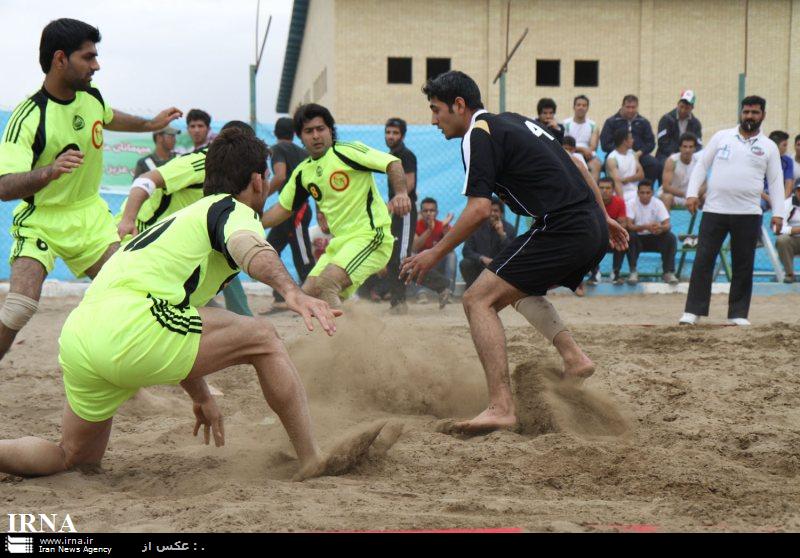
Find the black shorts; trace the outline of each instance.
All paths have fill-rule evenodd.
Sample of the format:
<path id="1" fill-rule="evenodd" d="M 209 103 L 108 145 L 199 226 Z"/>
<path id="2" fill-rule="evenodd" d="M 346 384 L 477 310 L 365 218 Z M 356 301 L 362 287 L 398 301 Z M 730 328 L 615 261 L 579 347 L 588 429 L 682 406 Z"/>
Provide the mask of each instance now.
<path id="1" fill-rule="evenodd" d="M 605 256 L 609 241 L 607 225 L 602 211 L 597 205 L 588 205 L 548 214 L 536 219 L 530 230 L 514 239 L 504 250 L 493 259 L 488 269 L 505 281 L 529 295 L 542 296 L 551 288 L 558 286 L 566 286 L 574 291 L 581 283 L 586 273 L 592 270 Z"/>

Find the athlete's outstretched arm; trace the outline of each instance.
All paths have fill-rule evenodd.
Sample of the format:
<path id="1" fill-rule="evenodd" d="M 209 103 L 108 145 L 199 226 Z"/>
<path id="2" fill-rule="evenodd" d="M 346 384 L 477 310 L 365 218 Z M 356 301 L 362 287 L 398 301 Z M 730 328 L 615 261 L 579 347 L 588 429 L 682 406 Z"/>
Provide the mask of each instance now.
<path id="1" fill-rule="evenodd" d="M 400 277 L 405 279 L 407 284 L 416 279 L 419 283 L 428 271 L 445 256 L 468 238 L 491 214 L 491 199 L 483 197 L 470 196 L 464 210 L 455 224 L 433 248 L 425 250 L 414 256 L 404 259 L 400 271 Z"/>
<path id="2" fill-rule="evenodd" d="M 61 154 L 52 164 L 28 172 L 12 173 L 0 176 L 0 200 L 7 201 L 26 198 L 32 196 L 50 183 L 64 174 L 68 174 L 83 163 L 83 154 L 79 151 L 70 149 Z"/>
<path id="3" fill-rule="evenodd" d="M 178 109 L 173 106 L 162 111 L 152 119 L 146 119 L 125 113 L 113 108 L 113 119 L 109 123 L 105 125 L 105 128 L 112 131 L 137 132 L 153 132 L 161 129 L 167 126 L 175 119 L 182 117 L 183 113 Z"/>
<path id="4" fill-rule="evenodd" d="M 292 213 L 283 207 L 280 203 L 276 203 L 266 212 L 262 216 L 262 224 L 265 229 L 275 227 L 289 218 Z"/>
<path id="5" fill-rule="evenodd" d="M 589 188 L 592 190 L 596 201 L 605 216 L 606 222 L 609 229 L 609 241 L 611 245 L 615 250 L 620 251 L 626 250 L 628 246 L 629 235 L 625 228 L 615 220 L 610 218 L 607 214 L 600 190 L 587 168 L 575 159 L 572 158 L 575 165 L 579 170 Z"/>
<path id="6" fill-rule="evenodd" d="M 118 234 L 122 240 L 129 234 L 135 235 L 139 232 L 136 226 L 136 218 L 143 204 L 152 194 L 147 187 L 131 187 L 125 208 L 118 227 Z M 149 188 L 165 188 L 165 182 L 163 177 L 157 169 L 153 169 L 141 175 L 134 180 L 134 185 L 148 181 L 150 182 Z"/>

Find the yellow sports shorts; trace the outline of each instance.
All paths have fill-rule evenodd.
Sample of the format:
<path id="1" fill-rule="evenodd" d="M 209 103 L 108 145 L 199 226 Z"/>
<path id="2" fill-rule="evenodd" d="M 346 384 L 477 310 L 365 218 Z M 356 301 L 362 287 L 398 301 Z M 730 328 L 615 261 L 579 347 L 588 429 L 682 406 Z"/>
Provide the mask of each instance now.
<path id="1" fill-rule="evenodd" d="M 394 238 L 388 225 L 365 233 L 336 237 L 331 240 L 324 253 L 310 272 L 308 276 L 319 276 L 328 264 L 333 264 L 344 269 L 353 284 L 339 295 L 343 300 L 348 298 L 372 275 L 384 268 L 389 262 L 392 253 Z"/>
<path id="2" fill-rule="evenodd" d="M 10 232 L 14 240 L 9 260 L 11 264 L 19 257 L 28 257 L 40 261 L 49 274 L 54 267 L 56 257 L 61 257 L 76 277 L 82 277 L 87 269 L 97 262 L 112 243 L 120 241 L 113 218 L 105 201 L 99 195 L 67 206 L 36 206 L 23 201 L 14 210 Z"/>
<path id="3" fill-rule="evenodd" d="M 195 307 L 179 309 L 162 300 L 152 298 L 148 295 L 124 290 L 111 290 L 81 303 L 67 318 L 59 339 L 59 361 L 62 371 L 67 400 L 74 413 L 87 421 L 98 422 L 112 417 L 120 405 L 134 395 L 140 387 L 163 384 L 176 384 L 185 379 L 194 364 L 198 352 L 202 328 L 202 321 Z"/>

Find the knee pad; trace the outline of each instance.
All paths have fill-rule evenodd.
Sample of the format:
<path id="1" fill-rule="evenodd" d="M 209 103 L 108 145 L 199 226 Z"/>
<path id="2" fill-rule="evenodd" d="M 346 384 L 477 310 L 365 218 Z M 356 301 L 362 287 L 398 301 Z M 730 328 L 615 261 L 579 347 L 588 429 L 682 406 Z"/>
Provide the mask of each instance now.
<path id="1" fill-rule="evenodd" d="M 9 292 L 0 311 L 0 322 L 8 328 L 14 331 L 18 331 L 22 329 L 36 312 L 38 308 L 38 301 L 17 293 Z"/>
<path id="2" fill-rule="evenodd" d="M 546 298 L 542 296 L 531 296 L 520 299 L 515 303 L 514 308 L 529 321 L 531 325 L 552 343 L 555 337 L 561 332 L 567 330 L 556 310 Z"/>
<path id="3" fill-rule="evenodd" d="M 332 278 L 321 275 L 316 278 L 316 285 L 319 291 L 319 295 L 318 298 L 328 303 L 331 308 L 341 308 L 341 301 L 340 294 L 342 290 L 342 286 Z"/>

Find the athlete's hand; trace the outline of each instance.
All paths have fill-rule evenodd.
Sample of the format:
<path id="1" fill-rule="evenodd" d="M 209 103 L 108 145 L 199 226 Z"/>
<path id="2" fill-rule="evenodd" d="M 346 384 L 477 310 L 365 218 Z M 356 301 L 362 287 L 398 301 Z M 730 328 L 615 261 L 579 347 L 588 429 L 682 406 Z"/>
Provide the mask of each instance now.
<path id="1" fill-rule="evenodd" d="M 84 156 L 82 152 L 73 149 L 69 149 L 57 157 L 57 158 L 50 166 L 49 180 L 52 181 L 57 179 L 64 174 L 70 174 L 73 170 L 77 168 L 82 164 Z"/>
<path id="2" fill-rule="evenodd" d="M 166 127 L 174 120 L 183 116 L 183 113 L 175 107 L 171 107 L 162 111 L 149 121 L 148 126 L 148 131 L 156 131 Z"/>
<path id="3" fill-rule="evenodd" d="M 411 209 L 411 202 L 409 196 L 404 193 L 397 193 L 390 201 L 388 205 L 390 211 L 396 215 L 401 216 L 408 214 Z"/>
<path id="4" fill-rule="evenodd" d="M 686 199 L 685 206 L 690 213 L 694 215 L 698 209 L 699 203 L 699 199 L 696 197 L 690 197 Z"/>
<path id="5" fill-rule="evenodd" d="M 296 289 L 285 296 L 287 307 L 302 317 L 309 331 L 314 331 L 313 318 L 316 318 L 326 333 L 331 337 L 336 330 L 335 318 L 341 316 L 343 312 L 338 309 L 332 309 L 327 302 L 315 298 L 303 293 L 300 289 Z"/>
<path id="6" fill-rule="evenodd" d="M 224 445 L 224 431 L 222 414 L 217 406 L 213 396 L 209 396 L 203 403 L 193 403 L 193 409 L 196 419 L 193 435 L 196 437 L 202 425 L 204 428 L 204 443 L 209 446 L 210 440 L 210 434 L 213 433 L 215 446 L 220 447 Z"/>
<path id="7" fill-rule="evenodd" d="M 124 240 L 128 235 L 135 236 L 139 233 L 134 222 L 126 220 L 122 220 L 118 226 L 118 233 L 120 240 Z"/>
<path id="8" fill-rule="evenodd" d="M 607 216 L 607 224 L 609 231 L 609 245 L 616 251 L 623 251 L 628 249 L 629 234 L 627 230 L 615 220 Z"/>
<path id="9" fill-rule="evenodd" d="M 399 277 L 401 281 L 404 280 L 406 284 L 410 284 L 413 280 L 420 284 L 429 270 L 435 266 L 440 259 L 434 249 L 427 249 L 413 256 L 404 259 L 400 271 Z"/>

